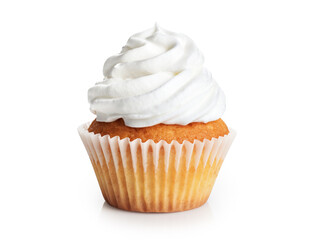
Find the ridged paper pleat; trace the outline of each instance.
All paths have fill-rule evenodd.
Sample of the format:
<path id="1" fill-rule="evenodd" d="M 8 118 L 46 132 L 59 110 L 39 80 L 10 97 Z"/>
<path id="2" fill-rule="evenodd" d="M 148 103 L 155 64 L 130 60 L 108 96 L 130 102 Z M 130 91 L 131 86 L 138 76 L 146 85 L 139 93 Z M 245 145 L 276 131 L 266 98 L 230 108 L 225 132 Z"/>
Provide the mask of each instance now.
<path id="1" fill-rule="evenodd" d="M 170 212 L 187 210 L 201 206 L 206 202 L 210 194 L 223 161 L 236 134 L 232 129 L 228 135 L 210 140 L 204 139 L 203 142 L 196 140 L 193 143 L 185 141 L 181 144 L 176 141 L 172 141 L 169 145 L 166 141 L 161 141 L 157 143 L 151 140 L 143 142 L 139 139 L 131 141 L 127 138 L 121 139 L 118 136 L 110 138 L 108 135 L 104 136 L 88 132 L 88 128 L 89 124 L 84 124 L 78 128 L 80 136 L 88 153 L 104 198 L 112 206 L 126 210 L 144 212 Z"/>

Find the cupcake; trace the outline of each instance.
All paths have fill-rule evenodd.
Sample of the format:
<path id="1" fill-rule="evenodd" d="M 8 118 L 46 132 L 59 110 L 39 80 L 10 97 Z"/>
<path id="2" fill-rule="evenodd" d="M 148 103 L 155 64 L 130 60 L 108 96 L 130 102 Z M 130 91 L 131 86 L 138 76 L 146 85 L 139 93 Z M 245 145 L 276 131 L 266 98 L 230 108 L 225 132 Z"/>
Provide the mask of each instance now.
<path id="1" fill-rule="evenodd" d="M 104 79 L 88 90 L 88 98 L 90 105 L 90 110 L 96 115 L 96 119 L 90 123 L 83 124 L 78 128 L 79 134 L 88 153 L 104 198 L 107 203 L 114 207 L 130 211 L 147 212 L 172 212 L 189 210 L 203 205 L 208 199 L 226 154 L 235 136 L 235 132 L 226 126 L 221 117 L 225 110 L 225 97 L 221 89 L 203 65 L 204 60 L 203 56 L 192 40 L 185 35 L 168 31 L 156 26 L 148 30 L 136 34 L 130 37 L 120 53 L 107 59 L 103 68 Z"/>

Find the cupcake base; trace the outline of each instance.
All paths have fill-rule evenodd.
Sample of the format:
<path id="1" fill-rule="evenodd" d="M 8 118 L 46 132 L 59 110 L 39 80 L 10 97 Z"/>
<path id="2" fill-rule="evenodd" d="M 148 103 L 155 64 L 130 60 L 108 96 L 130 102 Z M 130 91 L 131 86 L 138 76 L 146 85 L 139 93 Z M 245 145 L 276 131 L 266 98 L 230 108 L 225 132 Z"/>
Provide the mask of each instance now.
<path id="1" fill-rule="evenodd" d="M 203 142 L 197 140 L 192 143 L 185 140 L 181 145 L 177 141 L 173 141 L 169 144 L 163 141 L 156 143 L 151 140 L 143 142 L 139 139 L 131 141 L 127 138 L 121 139 L 117 137 L 102 136 L 88 131 L 89 124 L 84 124 L 78 128 L 79 133 L 88 153 L 98 180 L 104 198 L 111 206 L 125 210 L 141 212 L 173 212 L 189 210 L 203 205 L 208 199 L 223 161 L 232 142 L 235 136 L 235 132 L 232 129 L 228 135 L 210 140 L 205 139 Z"/>

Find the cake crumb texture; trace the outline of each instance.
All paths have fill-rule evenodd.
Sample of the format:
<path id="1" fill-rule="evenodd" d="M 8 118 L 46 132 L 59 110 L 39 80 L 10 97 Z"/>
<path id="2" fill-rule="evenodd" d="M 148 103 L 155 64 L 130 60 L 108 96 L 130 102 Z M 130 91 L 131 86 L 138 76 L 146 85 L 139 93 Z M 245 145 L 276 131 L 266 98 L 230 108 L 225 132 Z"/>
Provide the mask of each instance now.
<path id="1" fill-rule="evenodd" d="M 186 125 L 173 125 L 159 124 L 149 127 L 139 128 L 135 128 L 129 127 L 125 125 L 123 119 L 119 119 L 113 122 L 99 122 L 95 120 L 92 122 L 88 130 L 90 132 L 97 134 L 101 134 L 101 136 L 108 135 L 111 137 L 119 136 L 122 139 L 128 137 L 131 141 L 140 138 L 144 142 L 151 139 L 156 143 L 160 141 L 160 140 L 164 140 L 169 143 L 173 140 L 175 140 L 181 143 L 185 140 L 189 141 L 193 143 L 194 140 L 198 140 L 203 141 L 204 139 L 208 139 L 217 138 L 221 136 L 227 135 L 229 131 L 224 121 L 220 119 L 206 123 L 197 122 Z"/>

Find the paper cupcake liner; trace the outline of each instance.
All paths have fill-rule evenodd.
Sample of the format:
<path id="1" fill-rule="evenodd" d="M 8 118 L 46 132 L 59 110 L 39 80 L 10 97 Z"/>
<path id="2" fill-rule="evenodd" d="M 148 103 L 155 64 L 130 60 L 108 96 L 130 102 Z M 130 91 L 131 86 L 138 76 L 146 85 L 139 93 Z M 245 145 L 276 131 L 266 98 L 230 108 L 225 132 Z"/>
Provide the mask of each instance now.
<path id="1" fill-rule="evenodd" d="M 221 166 L 225 157 L 236 134 L 231 128 L 228 135 L 210 140 L 204 139 L 203 142 L 196 140 L 192 143 L 185 140 L 182 144 L 173 140 L 170 144 L 165 141 L 161 141 L 156 144 L 152 139 L 142 143 L 141 139 L 136 139 L 132 141 L 128 138 L 121 139 L 117 136 L 112 138 L 108 135 L 104 136 L 88 132 L 89 122 L 78 127 L 78 131 L 90 158 L 104 198 L 110 205 L 125 210 L 143 212 L 171 212 L 188 210 L 201 206 L 207 201 Z"/>

